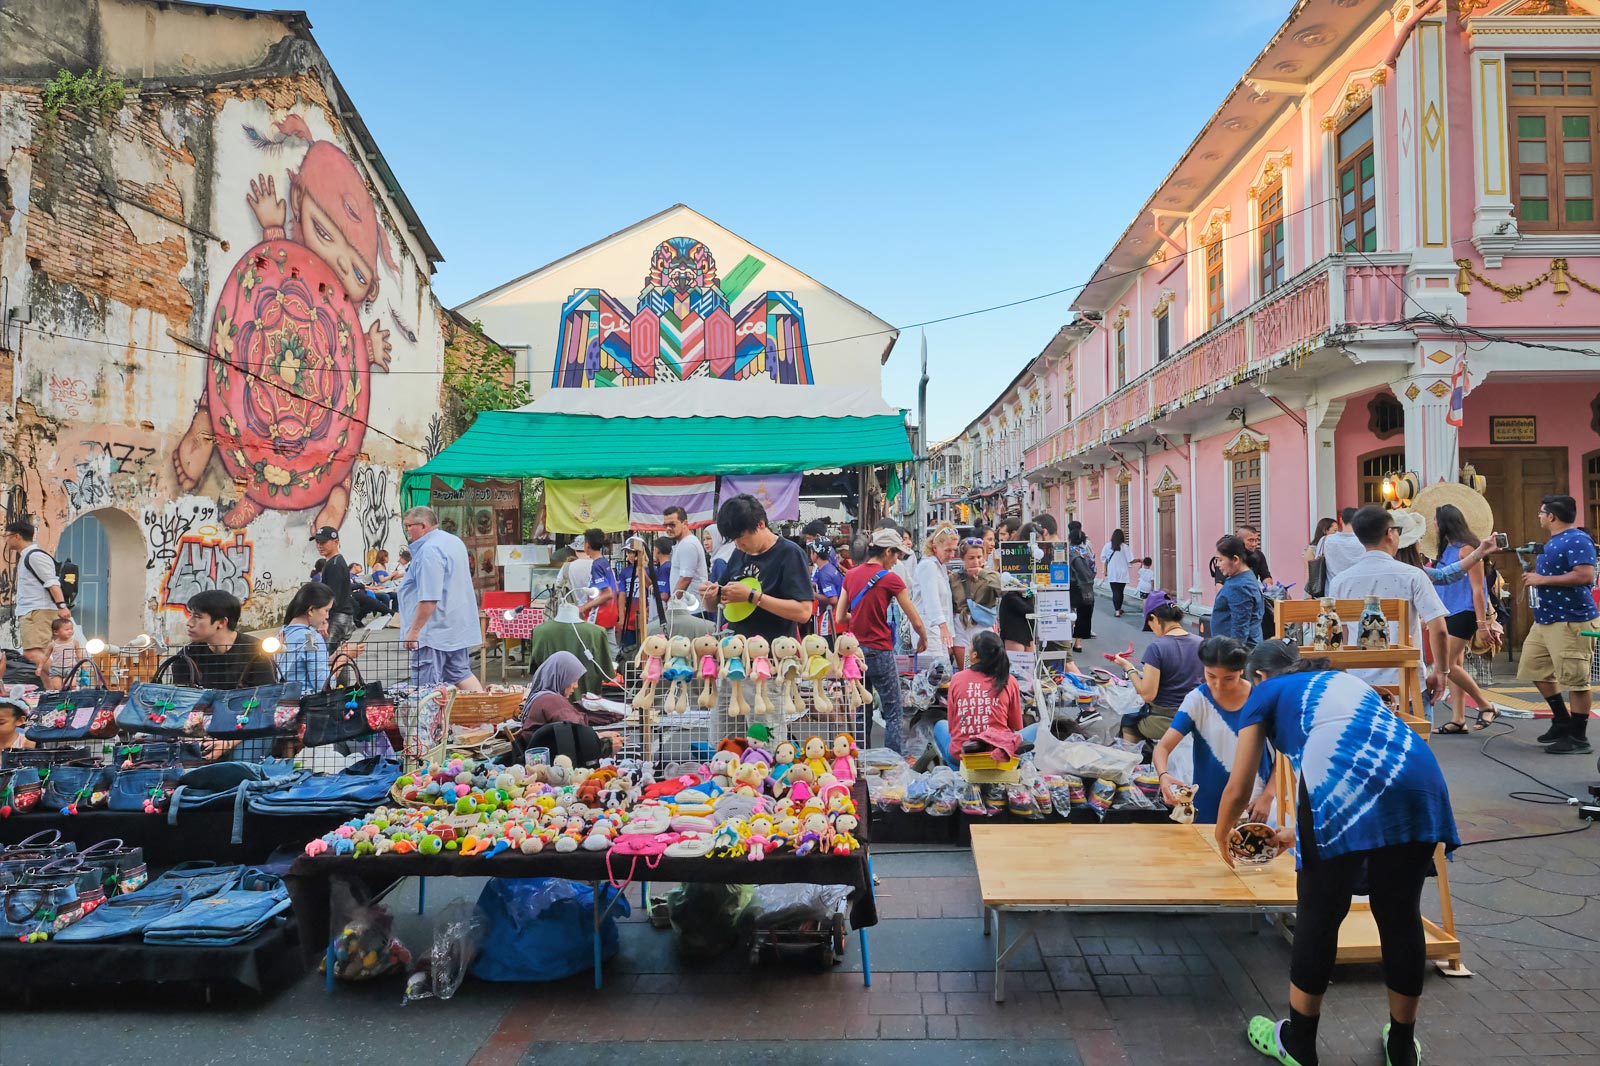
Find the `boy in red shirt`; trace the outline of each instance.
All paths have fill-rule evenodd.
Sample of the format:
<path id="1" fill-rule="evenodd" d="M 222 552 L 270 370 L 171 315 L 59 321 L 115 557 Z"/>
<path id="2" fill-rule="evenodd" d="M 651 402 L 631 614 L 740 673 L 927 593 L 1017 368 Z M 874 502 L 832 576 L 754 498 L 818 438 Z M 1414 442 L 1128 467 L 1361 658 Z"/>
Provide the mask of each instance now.
<path id="1" fill-rule="evenodd" d="M 895 563 L 907 555 L 901 535 L 889 528 L 873 533 L 865 561 L 847 572 L 834 614 L 838 632 L 851 632 L 860 643 L 866 663 L 867 681 L 876 693 L 885 733 L 884 745 L 899 753 L 903 744 L 901 691 L 894 650 L 894 638 L 888 615 L 890 602 L 897 602 L 918 636 L 917 653 L 927 650 L 926 631 L 903 580 L 891 571 Z"/>

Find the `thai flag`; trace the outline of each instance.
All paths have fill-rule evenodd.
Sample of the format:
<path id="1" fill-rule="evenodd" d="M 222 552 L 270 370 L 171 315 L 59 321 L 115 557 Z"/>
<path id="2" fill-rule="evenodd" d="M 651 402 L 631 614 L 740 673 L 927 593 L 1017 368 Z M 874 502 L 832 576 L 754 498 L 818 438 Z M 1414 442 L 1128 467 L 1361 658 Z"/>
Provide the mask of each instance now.
<path id="1" fill-rule="evenodd" d="M 1459 428 L 1464 424 L 1464 401 L 1472 387 L 1464 351 L 1458 357 L 1451 379 L 1451 393 L 1446 418 L 1447 424 Z"/>
<path id="2" fill-rule="evenodd" d="M 630 506 L 630 528 L 634 530 L 663 531 L 662 516 L 666 506 L 676 505 L 685 508 L 692 529 L 708 525 L 715 519 L 715 500 L 716 478 L 712 476 L 699 477 L 634 477 L 629 480 Z"/>

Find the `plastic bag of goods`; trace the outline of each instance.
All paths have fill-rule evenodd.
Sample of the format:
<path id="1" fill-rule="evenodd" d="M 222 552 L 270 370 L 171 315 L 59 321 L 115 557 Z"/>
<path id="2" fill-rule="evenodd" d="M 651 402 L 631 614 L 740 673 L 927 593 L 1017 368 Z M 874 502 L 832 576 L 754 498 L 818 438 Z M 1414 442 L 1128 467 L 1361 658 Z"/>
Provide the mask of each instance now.
<path id="1" fill-rule="evenodd" d="M 475 904 L 464 899 L 458 898 L 451 901 L 439 912 L 434 921 L 431 949 L 418 955 L 407 980 L 404 996 L 405 1003 L 427 998 L 450 999 L 458 990 L 481 947 L 488 928 L 488 919 Z"/>
<path id="2" fill-rule="evenodd" d="M 673 946 L 679 957 L 688 960 L 709 960 L 722 954 L 739 942 L 744 912 L 754 896 L 754 886 L 717 884 L 685 883 L 675 887 L 667 894 L 667 909 L 673 931 Z"/>
<path id="3" fill-rule="evenodd" d="M 975 783 L 965 783 L 961 793 L 960 805 L 962 812 L 969 817 L 986 817 L 991 813 L 985 804 L 981 787 Z"/>
<path id="4" fill-rule="evenodd" d="M 808 923 L 827 923 L 835 913 L 841 912 L 850 893 L 849 885 L 771 884 L 755 886 L 750 903 L 743 913 L 744 924 L 747 928 L 764 929 L 796 929 Z"/>
<path id="5" fill-rule="evenodd" d="M 340 877 L 333 882 L 331 904 L 333 936 L 331 945 L 334 977 L 348 981 L 369 980 L 410 966 L 412 954 L 394 934 L 394 917 L 388 906 L 367 900 L 364 889 Z M 327 960 L 325 956 L 321 972 L 326 972 Z"/>
<path id="6" fill-rule="evenodd" d="M 481 950 L 470 966 L 470 973 L 479 979 L 497 981 L 552 981 L 591 971 L 595 963 L 593 949 L 595 890 L 588 884 L 553 878 L 491 878 L 477 900 L 488 924 Z M 600 906 L 607 913 L 600 929 L 601 959 L 613 957 L 620 948 L 616 917 L 630 914 L 629 903 L 607 883 L 601 886 Z"/>
<path id="7" fill-rule="evenodd" d="M 1110 778 L 1115 788 L 1115 794 L 1113 802 L 1113 809 L 1122 810 L 1158 810 L 1158 802 L 1147 794 L 1136 782 L 1132 771 L 1124 771 Z"/>
<path id="8" fill-rule="evenodd" d="M 945 765 L 933 769 L 927 776 L 930 791 L 926 809 L 928 814 L 941 817 L 952 816 L 959 807 L 965 780 L 955 771 Z"/>
<path id="9" fill-rule="evenodd" d="M 884 810 L 895 810 L 901 808 L 906 788 L 913 774 L 911 769 L 902 758 L 896 766 L 882 768 L 882 772 L 865 775 L 869 800 L 876 808 Z"/>

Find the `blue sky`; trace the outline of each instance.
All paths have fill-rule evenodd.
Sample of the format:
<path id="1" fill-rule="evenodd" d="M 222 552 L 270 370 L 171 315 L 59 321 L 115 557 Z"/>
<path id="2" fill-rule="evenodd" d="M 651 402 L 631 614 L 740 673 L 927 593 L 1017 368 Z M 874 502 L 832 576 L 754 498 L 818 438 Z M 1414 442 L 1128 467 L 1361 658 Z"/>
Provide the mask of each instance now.
<path id="1" fill-rule="evenodd" d="M 899 326 L 1081 284 L 1291 7 L 1290 0 L 1008 3 L 594 4 L 305 0 L 313 31 L 446 260 L 434 281 L 440 299 L 451 306 L 679 201 L 686 203 Z M 948 437 L 977 415 L 1067 319 L 1071 295 L 928 328 L 930 438 Z M 919 340 L 904 332 L 884 372 L 885 399 L 914 410 Z"/>

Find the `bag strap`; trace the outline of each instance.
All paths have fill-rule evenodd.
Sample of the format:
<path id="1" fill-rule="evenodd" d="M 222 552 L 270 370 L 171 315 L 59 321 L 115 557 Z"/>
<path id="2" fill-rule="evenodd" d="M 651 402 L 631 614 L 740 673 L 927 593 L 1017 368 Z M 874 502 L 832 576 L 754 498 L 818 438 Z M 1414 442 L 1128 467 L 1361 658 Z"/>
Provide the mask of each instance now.
<path id="1" fill-rule="evenodd" d="M 880 569 L 852 599 L 848 609 L 853 613 L 866 594 L 884 577 L 890 572 L 885 569 Z"/>
<path id="2" fill-rule="evenodd" d="M 77 660 L 72 666 L 60 692 L 68 692 L 76 689 L 79 669 L 87 663 L 98 682 L 99 689 L 110 689 L 109 682 L 98 664 L 91 658 L 86 656 Z"/>
<path id="3" fill-rule="evenodd" d="M 172 681 L 161 681 L 168 670 L 181 660 L 187 665 L 192 679 L 189 685 L 184 687 L 198 687 L 202 676 L 199 666 L 186 649 L 180 649 L 159 664 L 155 672 L 152 676 L 152 683 L 159 683 L 172 684 Z"/>
<path id="4" fill-rule="evenodd" d="M 353 670 L 358 686 L 365 687 L 365 682 L 358 663 L 354 657 L 344 652 L 337 652 L 329 662 L 329 673 L 321 691 L 327 692 L 332 691 L 335 686 L 334 682 L 340 670 L 347 667 Z"/>
<path id="5" fill-rule="evenodd" d="M 99 851 L 114 852 L 125 850 L 126 846 L 124 840 L 120 838 L 108 838 L 87 846 L 76 854 L 81 857 L 90 855 Z"/>
<path id="6" fill-rule="evenodd" d="M 52 829 L 39 831 L 10 846 L 0 850 L 1 851 L 18 851 L 27 849 L 31 847 L 53 847 L 59 844 L 62 839 L 61 831 Z"/>
<path id="7" fill-rule="evenodd" d="M 24 557 L 42 555 L 50 561 L 58 579 L 59 579 L 59 565 L 53 555 L 36 545 L 30 545 L 29 549 L 24 552 Z M 41 577 L 30 562 L 26 568 L 42 585 L 47 583 L 47 578 Z"/>

